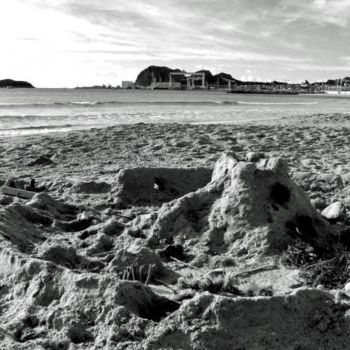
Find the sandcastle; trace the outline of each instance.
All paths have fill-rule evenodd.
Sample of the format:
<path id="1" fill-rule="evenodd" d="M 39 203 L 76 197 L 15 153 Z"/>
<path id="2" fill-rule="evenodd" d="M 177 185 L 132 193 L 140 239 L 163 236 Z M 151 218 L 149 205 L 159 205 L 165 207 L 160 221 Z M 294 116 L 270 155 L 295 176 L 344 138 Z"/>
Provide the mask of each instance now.
<path id="1" fill-rule="evenodd" d="M 247 259 L 263 255 L 271 255 L 280 253 L 294 237 L 298 237 L 310 243 L 319 249 L 328 249 L 336 237 L 331 226 L 312 206 L 305 192 L 294 183 L 288 175 L 286 163 L 280 158 L 262 159 L 256 163 L 252 162 L 239 161 L 234 154 L 224 154 L 218 161 L 213 172 L 211 181 L 205 186 L 180 198 L 162 205 L 156 215 L 152 216 L 147 235 L 149 245 L 156 247 L 166 244 L 180 244 L 187 248 L 190 254 L 195 255 L 202 252 L 212 255 L 226 254 Z"/>
<path id="2" fill-rule="evenodd" d="M 214 169 L 142 169 L 122 171 L 112 184 L 75 186 L 72 191 L 82 188 L 92 196 L 110 191 L 110 196 L 115 198 L 109 211 L 101 213 L 93 207 L 88 216 L 79 205 L 63 202 L 46 193 L 35 194 L 30 200 L 2 200 L 0 210 L 0 275 L 2 279 L 0 287 L 0 304 L 3 310 L 0 325 L 1 341 L 17 349 L 71 349 L 76 348 L 107 349 L 211 349 L 215 347 L 231 350 L 234 343 L 239 348 L 252 348 L 253 344 L 259 343 L 270 349 L 305 349 L 314 344 L 322 346 L 330 340 L 335 349 L 343 349 L 348 345 L 349 303 L 347 295 L 316 289 L 290 289 L 288 295 L 256 296 L 191 291 L 185 298 L 177 281 L 183 272 L 177 264 L 183 265 L 199 278 L 214 272 L 219 275 L 226 272 L 225 267 L 212 271 L 207 261 L 225 257 L 231 260 L 232 273 L 240 270 L 240 266 L 259 266 L 264 259 L 280 257 L 287 246 L 297 239 L 309 244 L 317 251 L 328 251 L 337 239 L 337 231 L 311 204 L 306 194 L 289 177 L 286 162 L 278 158 L 249 157 L 249 161 L 240 160 L 234 153 L 226 153 L 218 160 Z M 142 214 L 133 218 L 123 214 L 124 208 L 132 205 L 143 208 Z M 139 195 L 133 203 L 135 190 Z"/>

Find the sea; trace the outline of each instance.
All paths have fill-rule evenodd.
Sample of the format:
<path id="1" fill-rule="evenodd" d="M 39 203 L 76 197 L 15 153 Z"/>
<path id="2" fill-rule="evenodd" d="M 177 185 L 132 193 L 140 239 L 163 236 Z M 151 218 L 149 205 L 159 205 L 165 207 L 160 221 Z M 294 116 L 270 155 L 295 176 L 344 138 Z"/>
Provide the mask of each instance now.
<path id="1" fill-rule="evenodd" d="M 64 89 L 38 89 L 0 89 L 0 136 L 12 136 L 77 130 L 143 122 L 144 123 L 232 123 L 258 122 L 264 120 L 276 120 L 296 116 L 308 116 L 320 113 L 350 113 L 350 98 L 343 98 L 321 95 L 279 95 L 233 94 L 222 91 L 204 91 L 200 90 L 186 91 L 162 90 Z"/>

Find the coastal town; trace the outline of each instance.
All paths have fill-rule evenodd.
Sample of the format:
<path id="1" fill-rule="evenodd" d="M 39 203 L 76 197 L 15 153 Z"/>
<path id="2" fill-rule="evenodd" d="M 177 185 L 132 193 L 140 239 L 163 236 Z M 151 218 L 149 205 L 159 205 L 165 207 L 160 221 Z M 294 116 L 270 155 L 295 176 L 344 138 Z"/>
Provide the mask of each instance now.
<path id="1" fill-rule="evenodd" d="M 188 72 L 183 70 L 157 66 L 150 66 L 140 72 L 135 81 L 122 81 L 122 88 L 129 89 L 174 90 L 198 90 L 202 89 L 209 90 L 222 90 L 231 93 L 242 93 L 247 94 L 251 93 L 260 94 L 320 94 L 325 93 L 334 94 L 343 93 L 349 91 L 350 95 L 350 77 L 335 79 L 329 79 L 324 81 L 312 82 L 307 81 L 296 83 L 278 81 L 274 80 L 270 82 L 254 81 L 244 81 L 233 78 L 229 73 L 221 73 L 213 75 L 209 70 L 202 70 L 194 72 Z"/>
<path id="2" fill-rule="evenodd" d="M 88 86 L 78 86 L 77 89 L 137 89 L 160 90 L 209 90 L 224 91 L 228 93 L 251 94 L 268 94 L 287 95 L 310 94 L 350 95 L 350 77 L 346 77 L 314 82 L 310 82 L 306 80 L 302 82 L 272 81 L 246 81 L 235 79 L 231 74 L 225 73 L 212 74 L 209 70 L 201 70 L 194 72 L 190 72 L 178 69 L 174 69 L 164 66 L 158 66 L 152 65 L 141 71 L 138 75 L 135 81 L 130 80 L 121 82 L 121 85 L 116 85 L 108 84 Z M 0 80 L 0 88 L 33 88 L 33 85 L 24 81 L 17 81 L 9 79 Z"/>

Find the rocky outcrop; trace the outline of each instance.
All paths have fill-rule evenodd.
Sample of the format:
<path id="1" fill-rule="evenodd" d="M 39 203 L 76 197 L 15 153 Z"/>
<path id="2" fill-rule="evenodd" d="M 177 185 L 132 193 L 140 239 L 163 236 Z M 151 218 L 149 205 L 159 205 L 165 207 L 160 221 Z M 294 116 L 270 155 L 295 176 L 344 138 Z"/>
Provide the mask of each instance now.
<path id="1" fill-rule="evenodd" d="M 221 73 L 216 74 L 213 76 L 216 80 L 215 83 L 219 85 L 227 85 L 227 79 L 231 80 L 232 81 L 237 84 L 239 84 L 243 82 L 241 81 L 236 79 L 231 76 L 231 74 L 221 72 Z"/>
<path id="2" fill-rule="evenodd" d="M 17 81 L 10 79 L 3 79 L 5 80 L 0 80 L 0 88 L 34 88 L 34 86 L 28 82 L 24 81 Z"/>
<path id="3" fill-rule="evenodd" d="M 154 79 L 158 82 L 168 82 L 169 80 L 169 73 L 172 72 L 180 72 L 180 70 L 178 69 L 172 69 L 168 67 L 164 66 L 149 66 L 138 74 L 138 75 L 135 82 L 135 86 L 146 87 L 150 86 Z"/>
<path id="4" fill-rule="evenodd" d="M 172 69 L 168 67 L 164 66 L 149 66 L 149 67 L 140 72 L 136 78 L 135 85 L 141 87 L 149 87 L 154 80 L 158 82 L 169 82 L 169 72 L 181 72 L 181 69 Z M 241 81 L 234 79 L 230 74 L 226 73 L 219 73 L 214 75 L 208 70 L 200 70 L 195 73 L 205 73 L 205 80 L 206 84 L 215 85 L 215 84 L 222 85 L 227 85 L 225 78 L 232 80 L 237 83 L 241 83 Z M 185 76 L 177 76 L 173 78 L 173 82 L 182 82 L 186 85 L 186 80 Z"/>
<path id="5" fill-rule="evenodd" d="M 236 83 L 237 84 L 242 83 L 242 82 L 238 80 L 233 78 L 230 74 L 221 72 L 215 75 L 214 75 L 208 70 L 199 70 L 201 71 L 197 71 L 197 73 L 205 73 L 205 80 L 207 85 L 227 85 L 227 80 L 224 79 L 228 79 Z"/>

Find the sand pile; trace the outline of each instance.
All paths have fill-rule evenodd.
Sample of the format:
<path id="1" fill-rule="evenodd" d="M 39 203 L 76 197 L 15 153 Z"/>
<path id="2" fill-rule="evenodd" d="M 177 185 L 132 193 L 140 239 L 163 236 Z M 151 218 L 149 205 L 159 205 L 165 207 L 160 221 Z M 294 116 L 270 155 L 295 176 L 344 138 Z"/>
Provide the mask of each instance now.
<path id="1" fill-rule="evenodd" d="M 137 339 L 142 335 L 148 322 L 158 321 L 177 309 L 179 304 L 155 293 L 143 283 L 136 281 L 127 281 L 129 276 L 122 277 L 122 272 L 138 262 L 145 267 L 144 273 L 136 278 L 144 282 L 158 275 L 162 276 L 166 271 L 158 255 L 147 248 L 130 245 L 128 250 L 115 250 L 115 256 L 110 262 L 87 255 L 87 250 L 79 244 L 79 237 L 86 228 L 72 231 L 72 226 L 85 221 L 81 217 L 81 208 L 55 200 L 47 194 L 36 194 L 32 200 L 11 203 L 0 208 L 0 234 L 2 241 L 0 252 L 0 264 L 1 282 L 0 289 L 1 313 L 0 337 L 7 348 L 20 349 L 69 349 L 75 344 L 83 344 L 84 350 L 89 343 L 92 348 L 101 348 L 114 339 L 130 339 L 125 330 L 120 330 L 117 325 L 126 327 L 127 319 L 132 319 L 130 332 L 137 332 Z M 115 330 L 108 336 L 111 331 L 111 326 Z M 101 233 L 95 237 L 101 239 Z M 113 247 L 112 241 L 108 249 Z"/>
<path id="2" fill-rule="evenodd" d="M 246 260 L 254 259 L 258 256 L 280 254 L 290 241 L 297 237 L 310 243 L 320 249 L 327 249 L 335 238 L 332 227 L 312 206 L 305 192 L 296 185 L 289 177 L 286 163 L 279 158 L 263 159 L 253 162 L 239 161 L 234 154 L 225 154 L 218 161 L 213 172 L 211 182 L 204 187 L 171 202 L 163 204 L 159 211 L 150 218 L 148 224 L 138 218 L 131 224 L 130 231 L 147 231 L 147 238 L 150 246 L 159 248 L 168 245 L 179 244 L 186 248 L 188 255 L 198 260 L 198 255 L 205 254 L 212 256 L 224 254 Z"/>
<path id="3" fill-rule="evenodd" d="M 349 323 L 349 299 L 344 295 L 317 289 L 296 289 L 295 271 L 289 271 L 278 262 L 285 249 L 297 239 L 311 246 L 315 251 L 328 252 L 337 237 L 337 229 L 312 206 L 305 192 L 290 179 L 285 161 L 279 158 L 264 159 L 262 154 L 249 154 L 248 161 L 240 160 L 234 153 L 226 153 L 217 162 L 214 168 L 173 169 L 139 168 L 123 170 L 107 181 L 84 180 L 70 187 L 61 197 L 66 199 L 70 193 L 81 195 L 84 201 L 73 203 L 57 198 L 61 190 L 38 193 L 28 200 L 3 196 L 0 203 L 0 313 L 0 344 L 6 348 L 21 349 L 211 349 L 326 349 L 330 342 L 335 350 L 346 348 Z M 256 287 L 257 293 L 248 293 L 242 284 L 249 283 L 250 274 L 258 276 L 255 281 L 278 279 L 274 283 L 286 284 L 281 290 Z M 258 271 L 262 262 L 271 259 L 277 262 L 273 267 L 274 271 Z M 199 289 L 183 281 L 188 277 L 204 281 Z M 112 199 L 100 206 L 100 195 Z M 224 291 L 221 283 L 223 278 L 228 279 Z M 251 270 L 243 276 L 242 272 L 248 265 Z M 206 281 L 212 281 L 210 287 L 204 289 Z"/>
<path id="4" fill-rule="evenodd" d="M 181 349 L 185 350 L 216 349 L 228 350 L 237 349 L 284 349 L 288 350 L 303 349 L 347 349 L 350 323 L 348 299 L 337 298 L 332 294 L 324 291 L 307 289 L 299 289 L 289 295 L 272 297 L 230 298 L 217 296 L 207 293 L 200 294 L 191 300 L 183 304 L 181 308 L 163 321 L 149 333 L 148 338 L 144 343 L 146 349 Z"/>

